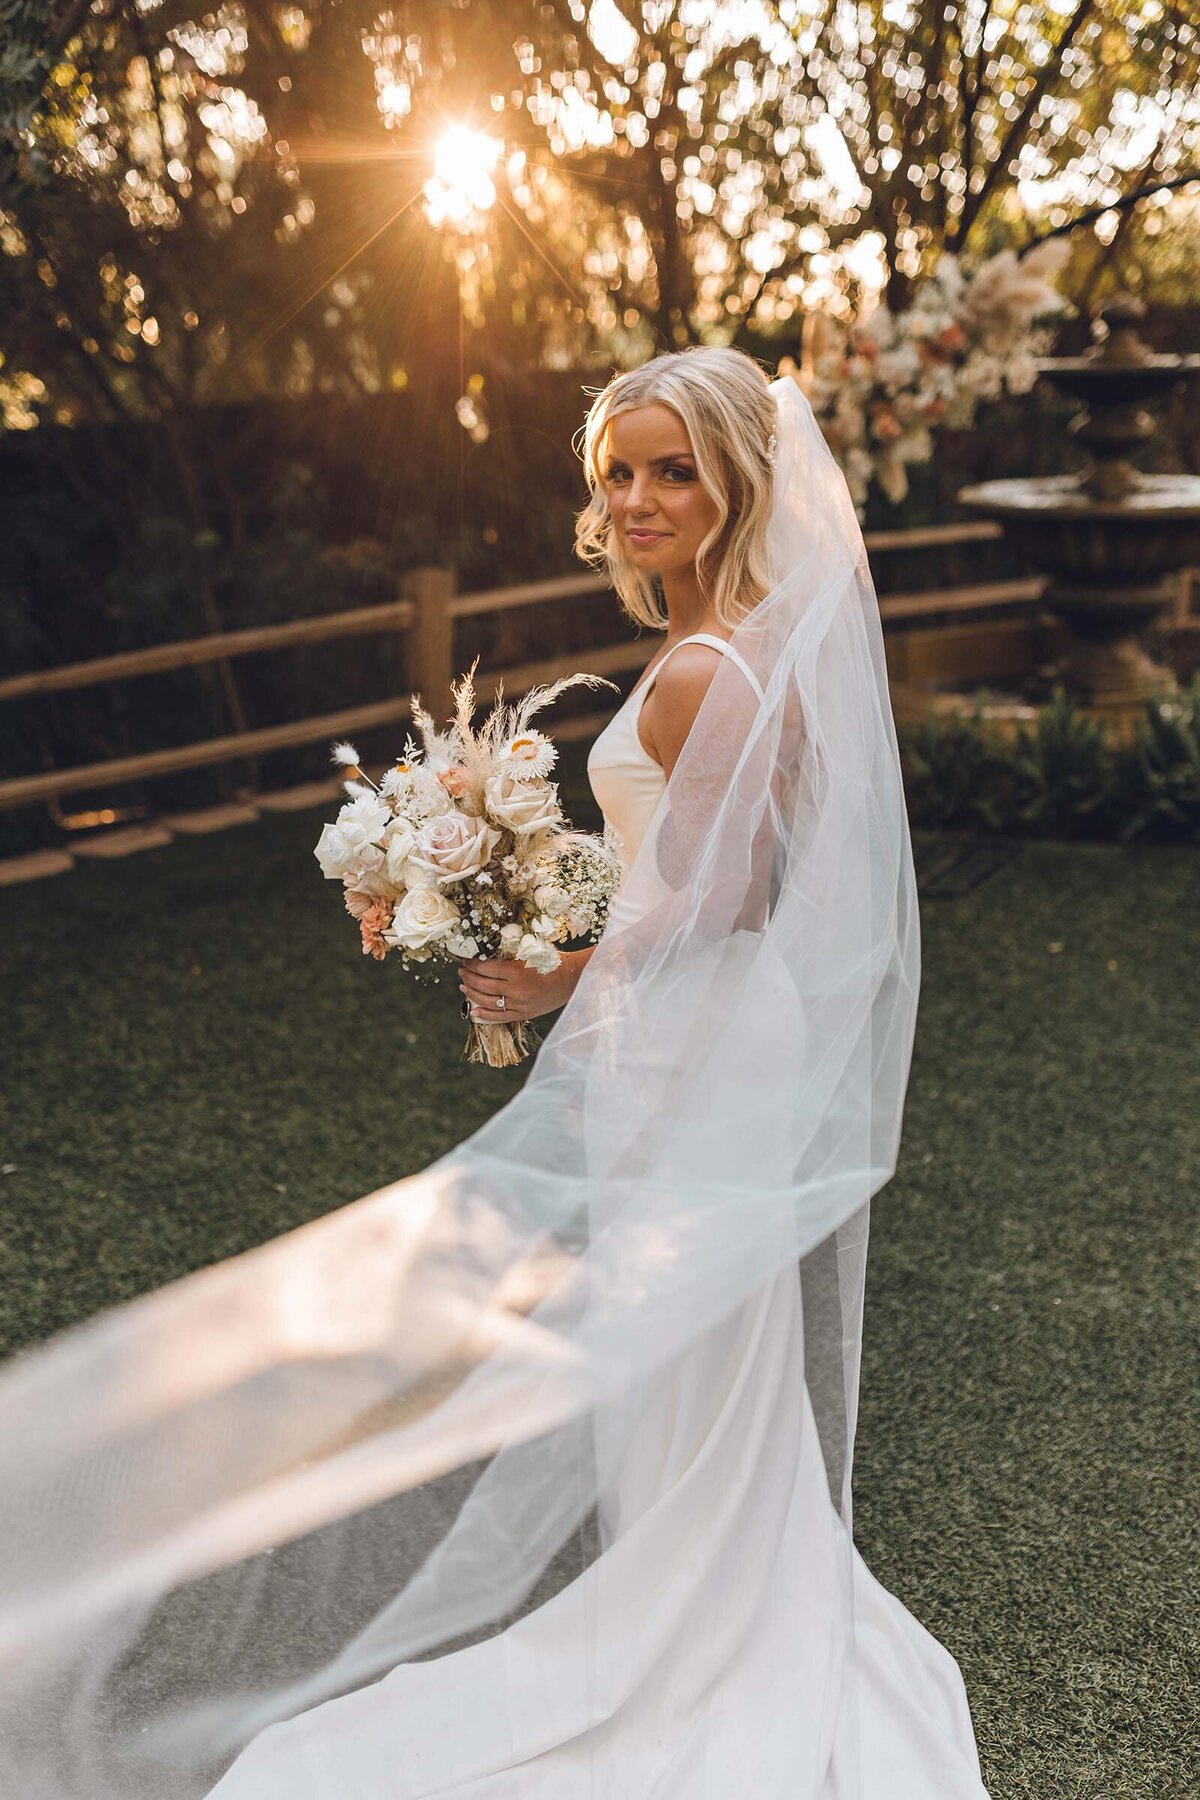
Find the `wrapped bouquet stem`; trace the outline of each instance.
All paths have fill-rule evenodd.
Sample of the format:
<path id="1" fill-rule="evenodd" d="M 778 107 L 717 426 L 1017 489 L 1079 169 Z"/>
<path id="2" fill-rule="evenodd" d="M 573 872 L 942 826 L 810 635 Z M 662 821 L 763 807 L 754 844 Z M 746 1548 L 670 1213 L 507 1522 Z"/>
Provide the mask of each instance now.
<path id="1" fill-rule="evenodd" d="M 558 759 L 555 745 L 531 721 L 568 688 L 615 686 L 601 677 L 578 673 L 533 689 L 517 704 L 505 704 L 501 694 L 480 726 L 475 727 L 474 665 L 452 688 L 454 713 L 443 730 L 414 695 L 411 714 L 420 742 L 409 736 L 402 754 L 376 783 L 366 776 L 352 744 L 335 744 L 332 758 L 346 773 L 347 802 L 323 831 L 314 853 L 326 878 L 342 881 L 347 909 L 360 925 L 363 953 L 382 961 L 393 952 L 416 978 L 437 978 L 448 966 L 470 958 L 511 958 L 540 973 L 549 973 L 562 961 L 559 945 L 573 938 L 595 942 L 606 927 L 608 904 L 620 880 L 620 865 L 609 842 L 573 828 L 564 817 L 551 773 Z M 466 1048 L 468 1060 L 509 1067 L 526 1058 L 538 1040 L 525 1020 L 504 1024 L 472 1022 Z"/>
<path id="2" fill-rule="evenodd" d="M 468 1061 L 487 1064 L 492 1067 L 516 1066 L 530 1054 L 539 1040 L 527 1021 L 517 1021 L 513 1025 L 471 1022 L 464 1053 Z"/>

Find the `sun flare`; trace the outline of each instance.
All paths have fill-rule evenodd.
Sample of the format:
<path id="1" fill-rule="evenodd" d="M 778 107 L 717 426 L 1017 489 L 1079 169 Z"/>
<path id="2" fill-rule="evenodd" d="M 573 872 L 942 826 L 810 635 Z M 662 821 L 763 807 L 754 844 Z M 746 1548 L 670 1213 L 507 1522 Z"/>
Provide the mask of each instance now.
<path id="1" fill-rule="evenodd" d="M 436 226 L 467 227 L 477 215 L 488 211 L 497 198 L 492 174 L 502 153 L 502 144 L 491 135 L 458 125 L 446 131 L 436 145 L 433 177 L 425 184 L 426 211 L 431 223 Z"/>

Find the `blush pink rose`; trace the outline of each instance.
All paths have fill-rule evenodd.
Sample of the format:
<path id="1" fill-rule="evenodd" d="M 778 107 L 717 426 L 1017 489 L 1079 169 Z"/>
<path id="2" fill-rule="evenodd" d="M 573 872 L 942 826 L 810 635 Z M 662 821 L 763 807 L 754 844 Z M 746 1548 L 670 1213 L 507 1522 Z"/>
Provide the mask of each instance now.
<path id="1" fill-rule="evenodd" d="M 441 887 L 460 881 L 478 872 L 488 861 L 501 834 L 482 819 L 456 811 L 435 816 L 420 827 L 410 861 L 431 876 Z"/>

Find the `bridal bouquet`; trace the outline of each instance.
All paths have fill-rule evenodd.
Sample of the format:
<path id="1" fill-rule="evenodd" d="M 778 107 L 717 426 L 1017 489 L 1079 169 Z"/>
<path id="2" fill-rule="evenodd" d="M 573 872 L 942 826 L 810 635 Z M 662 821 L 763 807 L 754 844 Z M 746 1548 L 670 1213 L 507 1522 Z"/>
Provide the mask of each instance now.
<path id="1" fill-rule="evenodd" d="M 335 744 L 332 759 L 347 772 L 347 799 L 334 823 L 325 824 L 314 853 L 325 877 L 343 882 L 346 908 L 360 925 L 363 952 L 381 960 L 394 950 L 407 970 L 437 979 L 443 967 L 463 958 L 512 958 L 537 971 L 550 972 L 561 960 L 558 944 L 572 938 L 599 938 L 621 870 L 611 842 L 573 829 L 561 812 L 557 787 L 549 778 L 558 756 L 551 739 L 531 727 L 531 720 L 572 685 L 614 686 L 600 677 L 580 673 L 532 690 L 515 707 L 498 700 L 478 730 L 471 723 L 475 711 L 474 666 L 452 689 L 455 713 L 443 732 L 414 695 L 411 711 L 422 745 L 409 736 L 402 755 L 376 784 L 365 777 L 352 744 Z M 466 1048 L 469 1059 L 503 1067 L 521 1061 L 536 1041 L 524 1020 L 512 1024 L 472 1024 Z"/>

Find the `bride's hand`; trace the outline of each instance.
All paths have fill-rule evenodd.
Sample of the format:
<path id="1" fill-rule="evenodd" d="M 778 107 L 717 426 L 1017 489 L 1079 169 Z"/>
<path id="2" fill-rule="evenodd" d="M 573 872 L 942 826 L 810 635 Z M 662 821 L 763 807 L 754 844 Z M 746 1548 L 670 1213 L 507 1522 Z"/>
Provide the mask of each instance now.
<path id="1" fill-rule="evenodd" d="M 511 1023 L 534 1018 L 563 1007 L 573 991 L 582 969 L 592 952 L 587 949 L 563 952 L 559 966 L 549 973 L 539 973 L 512 959 L 466 959 L 459 962 L 460 987 L 470 1007 L 473 1020 L 478 1023 Z M 502 997 L 505 1003 L 502 1009 L 497 1004 Z"/>

